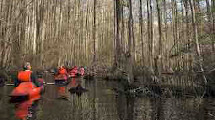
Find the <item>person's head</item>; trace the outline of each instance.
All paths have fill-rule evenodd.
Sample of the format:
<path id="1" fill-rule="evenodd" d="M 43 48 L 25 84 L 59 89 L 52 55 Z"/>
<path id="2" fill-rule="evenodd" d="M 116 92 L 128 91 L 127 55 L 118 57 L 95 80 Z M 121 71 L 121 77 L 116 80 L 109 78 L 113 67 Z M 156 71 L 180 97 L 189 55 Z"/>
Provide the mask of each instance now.
<path id="1" fill-rule="evenodd" d="M 87 68 L 85 65 L 84 67 L 85 71 Z"/>
<path id="2" fill-rule="evenodd" d="M 60 68 L 58 69 L 63 69 L 64 67 L 64 65 L 62 65 L 58 67 Z"/>
<path id="3" fill-rule="evenodd" d="M 23 67 L 24 70 L 31 70 L 31 67 L 30 62 L 26 62 Z"/>

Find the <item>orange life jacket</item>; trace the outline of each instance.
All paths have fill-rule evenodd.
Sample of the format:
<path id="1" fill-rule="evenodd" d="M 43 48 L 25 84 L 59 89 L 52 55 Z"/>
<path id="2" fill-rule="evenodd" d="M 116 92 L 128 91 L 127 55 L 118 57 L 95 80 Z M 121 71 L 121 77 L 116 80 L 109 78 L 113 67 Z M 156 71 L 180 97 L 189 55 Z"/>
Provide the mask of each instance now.
<path id="1" fill-rule="evenodd" d="M 67 72 L 65 68 L 60 68 L 58 72 L 60 73 L 58 74 L 67 74 Z"/>
<path id="2" fill-rule="evenodd" d="M 31 75 L 32 71 L 20 71 L 18 74 L 18 80 L 22 82 L 30 82 L 31 80 Z"/>

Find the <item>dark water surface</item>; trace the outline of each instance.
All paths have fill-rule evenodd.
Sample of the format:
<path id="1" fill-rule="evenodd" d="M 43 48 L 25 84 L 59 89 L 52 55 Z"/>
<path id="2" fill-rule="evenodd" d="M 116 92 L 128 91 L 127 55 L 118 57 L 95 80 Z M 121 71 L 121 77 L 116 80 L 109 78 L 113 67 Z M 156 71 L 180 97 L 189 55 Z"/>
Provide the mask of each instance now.
<path id="1" fill-rule="evenodd" d="M 35 109 L 36 112 L 32 113 L 34 117 L 30 117 L 30 119 L 43 120 L 215 120 L 215 99 L 186 98 L 163 98 L 159 99 L 151 98 L 126 98 L 126 96 L 122 94 L 117 94 L 111 89 L 119 85 L 115 82 L 109 82 L 102 80 L 91 81 L 81 80 L 77 80 L 71 82 L 67 87 L 61 88 L 57 87 L 53 85 L 45 85 L 45 92 L 42 97 Z M 14 104 L 7 103 L 9 99 L 8 94 L 12 91 L 13 87 L 10 86 L 0 87 L 0 120 L 12 120 L 16 119 L 15 114 L 15 109 Z M 69 88 L 73 87 L 77 83 L 81 84 L 85 88 L 89 90 L 81 94 L 72 94 L 68 92 Z"/>

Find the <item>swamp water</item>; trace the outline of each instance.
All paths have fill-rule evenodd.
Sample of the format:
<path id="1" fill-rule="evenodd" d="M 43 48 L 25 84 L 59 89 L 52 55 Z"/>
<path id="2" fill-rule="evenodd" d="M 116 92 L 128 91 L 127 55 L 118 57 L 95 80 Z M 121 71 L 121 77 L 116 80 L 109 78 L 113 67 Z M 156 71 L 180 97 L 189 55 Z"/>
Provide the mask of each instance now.
<path id="1" fill-rule="evenodd" d="M 128 98 L 123 94 L 118 94 L 111 89 L 118 87 L 118 82 L 99 80 L 91 81 L 83 80 L 79 80 L 82 87 L 87 89 L 88 91 L 81 94 L 72 93 L 72 94 L 68 91 L 75 83 L 76 85 L 75 81 L 71 81 L 67 87 L 57 87 L 53 85 L 45 85 L 45 92 L 37 103 L 33 110 L 32 114 L 28 115 L 28 119 L 43 120 L 215 120 L 215 99 L 211 98 L 150 98 Z M 0 120 L 15 120 L 17 119 L 15 115 L 16 114 L 15 105 L 9 103 L 9 95 L 13 88 L 12 86 L 5 86 L 0 88 Z"/>

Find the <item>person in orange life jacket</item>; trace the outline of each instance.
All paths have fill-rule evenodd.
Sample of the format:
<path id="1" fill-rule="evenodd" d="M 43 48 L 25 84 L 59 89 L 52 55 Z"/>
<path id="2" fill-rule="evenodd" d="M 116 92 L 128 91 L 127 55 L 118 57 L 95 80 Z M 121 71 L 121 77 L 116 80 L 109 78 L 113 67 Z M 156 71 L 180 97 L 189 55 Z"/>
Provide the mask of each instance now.
<path id="1" fill-rule="evenodd" d="M 58 70 L 58 74 L 65 75 L 67 76 L 68 75 L 66 69 L 65 70 L 64 66 L 60 66 Z"/>
<path id="2" fill-rule="evenodd" d="M 37 80 L 36 74 L 34 74 L 31 70 L 31 66 L 29 62 L 26 62 L 24 66 L 23 65 L 23 70 L 18 72 L 17 79 L 16 77 L 14 84 L 16 88 L 21 82 L 32 82 L 36 85 L 35 86 L 39 87 L 40 85 L 38 81 Z"/>

